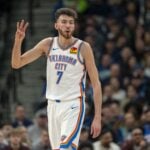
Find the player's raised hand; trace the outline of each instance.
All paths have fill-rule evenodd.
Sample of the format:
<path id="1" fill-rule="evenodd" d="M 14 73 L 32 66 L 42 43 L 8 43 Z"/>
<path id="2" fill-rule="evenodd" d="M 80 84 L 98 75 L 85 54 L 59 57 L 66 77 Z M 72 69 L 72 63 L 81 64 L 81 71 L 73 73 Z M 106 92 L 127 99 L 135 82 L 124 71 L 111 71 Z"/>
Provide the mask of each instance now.
<path id="1" fill-rule="evenodd" d="M 29 24 L 29 23 L 24 21 L 24 20 L 19 21 L 21 22 L 17 22 L 17 28 L 16 35 L 15 36 L 16 40 L 21 40 L 22 42 L 25 37 L 25 33 L 27 28 Z"/>

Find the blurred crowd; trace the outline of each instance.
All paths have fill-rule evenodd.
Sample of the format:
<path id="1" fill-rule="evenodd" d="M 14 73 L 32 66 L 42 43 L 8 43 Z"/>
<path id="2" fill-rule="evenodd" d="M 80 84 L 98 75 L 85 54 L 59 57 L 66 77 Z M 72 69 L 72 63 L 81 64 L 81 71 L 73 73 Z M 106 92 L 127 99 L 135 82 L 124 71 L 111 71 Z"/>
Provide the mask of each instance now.
<path id="1" fill-rule="evenodd" d="M 102 130 L 100 135 L 97 139 L 92 139 L 90 133 L 90 127 L 93 117 L 94 108 L 93 105 L 93 98 L 92 96 L 93 92 L 89 78 L 87 79 L 86 92 L 86 113 L 83 127 L 81 132 L 79 150 L 150 150 L 150 0 L 77 0 L 79 1 L 71 0 L 58 0 L 54 8 L 54 13 L 57 8 L 66 7 L 70 7 L 77 11 L 79 15 L 75 35 L 81 39 L 89 42 L 92 47 L 95 57 L 96 64 L 98 69 L 99 75 L 102 85 L 103 96 L 102 115 Z M 0 150 L 29 150 L 27 149 L 36 150 L 50 150 L 51 148 L 48 136 L 47 125 L 47 116 L 45 110 L 39 110 L 33 119 L 28 118 L 26 115 L 24 106 L 18 105 L 15 110 L 13 121 L 3 123 L 0 129 Z"/>
<path id="2" fill-rule="evenodd" d="M 124 114 L 120 113 L 120 106 L 117 100 L 110 103 L 104 104 L 103 107 L 102 130 L 100 136 L 96 139 L 91 138 L 89 125 L 92 118 L 90 113 L 90 105 L 86 101 L 86 116 L 83 127 L 81 131 L 80 139 L 79 144 L 79 150 L 136 150 L 149 150 L 150 146 L 149 147 L 150 139 L 150 132 L 149 127 L 150 123 L 150 110 L 144 111 L 139 122 L 133 114 L 132 111 L 129 111 Z M 9 122 L 5 122 L 1 125 L 0 132 L 0 150 L 51 150 L 51 145 L 49 139 L 47 126 L 48 126 L 46 109 L 39 109 L 32 120 L 26 115 L 25 107 L 20 104 L 16 106 L 14 114 L 14 119 Z"/>

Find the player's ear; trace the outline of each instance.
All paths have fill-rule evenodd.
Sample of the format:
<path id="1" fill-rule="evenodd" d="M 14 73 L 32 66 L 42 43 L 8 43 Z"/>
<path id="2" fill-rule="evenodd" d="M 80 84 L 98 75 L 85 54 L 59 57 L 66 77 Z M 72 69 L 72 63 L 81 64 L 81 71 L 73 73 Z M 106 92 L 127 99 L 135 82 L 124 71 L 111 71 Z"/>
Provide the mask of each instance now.
<path id="1" fill-rule="evenodd" d="M 54 26 L 57 31 L 58 28 L 57 23 L 55 23 Z"/>

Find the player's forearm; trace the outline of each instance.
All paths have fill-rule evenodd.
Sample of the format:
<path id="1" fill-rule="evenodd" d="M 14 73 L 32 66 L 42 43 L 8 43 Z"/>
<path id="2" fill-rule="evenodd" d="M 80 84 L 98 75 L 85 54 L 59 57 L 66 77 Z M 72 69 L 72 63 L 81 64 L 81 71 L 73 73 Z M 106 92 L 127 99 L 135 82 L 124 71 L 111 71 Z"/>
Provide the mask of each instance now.
<path id="1" fill-rule="evenodd" d="M 18 69 L 21 65 L 21 49 L 22 41 L 18 39 L 15 39 L 14 45 L 12 51 L 12 57 L 11 64 L 13 68 Z"/>
<path id="2" fill-rule="evenodd" d="M 102 94 L 101 85 L 99 81 L 97 84 L 96 82 L 96 84 L 93 88 L 94 93 L 93 97 L 94 95 L 94 101 L 95 113 L 94 117 L 99 118 L 101 119 L 101 115 L 102 101 Z"/>

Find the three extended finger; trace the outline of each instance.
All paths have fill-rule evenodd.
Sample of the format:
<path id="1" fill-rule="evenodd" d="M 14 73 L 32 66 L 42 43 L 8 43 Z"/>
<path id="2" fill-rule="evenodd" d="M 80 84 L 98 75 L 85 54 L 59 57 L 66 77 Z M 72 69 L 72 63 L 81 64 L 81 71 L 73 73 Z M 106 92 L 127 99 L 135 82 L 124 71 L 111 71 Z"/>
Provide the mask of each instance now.
<path id="1" fill-rule="evenodd" d="M 24 20 L 19 21 L 21 22 L 17 22 L 17 30 L 24 31 L 26 30 L 29 24 L 28 21 L 26 24 Z"/>
<path id="2" fill-rule="evenodd" d="M 25 32 L 29 24 L 28 22 L 24 25 L 23 29 Z"/>
<path id="3" fill-rule="evenodd" d="M 19 29 L 19 22 L 17 22 L 17 29 Z"/>

